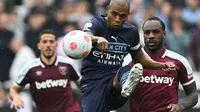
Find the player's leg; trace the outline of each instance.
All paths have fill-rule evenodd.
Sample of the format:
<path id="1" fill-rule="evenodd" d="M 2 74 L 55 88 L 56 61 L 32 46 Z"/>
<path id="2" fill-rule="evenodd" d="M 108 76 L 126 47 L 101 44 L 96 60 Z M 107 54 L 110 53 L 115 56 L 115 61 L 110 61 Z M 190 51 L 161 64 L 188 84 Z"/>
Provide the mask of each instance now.
<path id="1" fill-rule="evenodd" d="M 111 88 L 110 93 L 109 93 L 107 97 L 106 95 L 107 108 L 108 106 L 109 110 L 115 110 L 120 108 L 121 107 L 127 102 L 128 98 L 126 98 L 122 96 L 121 95 L 121 90 L 115 88 Z"/>
<path id="2" fill-rule="evenodd" d="M 122 88 L 121 93 L 122 96 L 125 97 L 129 97 L 132 93 L 136 87 L 138 83 L 139 83 L 141 78 L 143 74 L 143 68 L 141 64 L 139 63 L 136 64 L 132 67 L 128 65 L 125 66 L 120 68 L 117 74 L 114 79 L 113 83 L 113 87 L 120 88 L 120 87 Z"/>
<path id="3" fill-rule="evenodd" d="M 118 71 L 117 75 L 114 77 L 112 86 L 110 88 L 110 93 L 106 98 L 107 103 L 110 110 L 114 110 L 119 108 L 123 106 L 125 104 L 129 97 L 132 93 L 136 87 L 140 80 L 143 73 L 143 68 L 141 64 L 136 64 L 132 67 L 128 65 L 120 68 Z"/>
<path id="4" fill-rule="evenodd" d="M 106 103 L 105 102 L 106 91 L 105 93 L 106 89 L 106 86 L 104 82 L 102 81 L 99 81 L 91 83 L 83 84 L 81 88 L 82 95 L 82 99 L 81 104 L 83 112 L 109 112 L 109 108 L 108 110 Z"/>

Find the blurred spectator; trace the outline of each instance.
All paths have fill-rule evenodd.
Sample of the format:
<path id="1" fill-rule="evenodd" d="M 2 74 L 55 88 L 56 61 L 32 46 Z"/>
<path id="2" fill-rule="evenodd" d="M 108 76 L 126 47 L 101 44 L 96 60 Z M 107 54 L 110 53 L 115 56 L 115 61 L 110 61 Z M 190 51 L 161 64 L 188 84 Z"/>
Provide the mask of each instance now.
<path id="1" fill-rule="evenodd" d="M 14 31 L 14 36 L 17 37 L 22 37 L 24 34 L 24 25 L 23 20 L 20 16 L 17 11 L 14 10 L 8 13 L 9 19 L 8 29 L 12 31 L 13 33 Z"/>
<path id="2" fill-rule="evenodd" d="M 7 27 L 8 29 L 8 21 L 9 23 L 8 14 L 6 13 L 1 13 L 0 16 L 0 74 L 1 72 L 0 78 L 0 82 L 3 82 L 9 80 L 9 77 L 8 76 L 11 64 L 14 58 L 14 53 L 10 50 L 9 46 L 10 42 L 13 37 L 14 33 L 13 32 L 8 30 Z"/>
<path id="3" fill-rule="evenodd" d="M 99 15 L 105 14 L 106 10 L 109 0 L 93 0 L 95 1 L 94 5 L 95 9 L 94 12 L 96 16 L 101 16 Z M 88 0 L 90 1 L 92 0 Z"/>
<path id="4" fill-rule="evenodd" d="M 58 7 L 55 12 L 54 15 L 54 17 L 52 21 L 51 20 L 52 27 L 51 25 L 52 28 L 55 32 L 57 38 L 64 35 L 65 34 L 64 29 L 67 23 L 67 12 L 65 7 Z"/>
<path id="5" fill-rule="evenodd" d="M 182 8 L 180 7 L 174 7 L 176 8 L 172 8 L 171 12 L 169 13 L 171 13 L 171 17 L 168 19 L 175 18 L 182 18 Z"/>
<path id="6" fill-rule="evenodd" d="M 4 86 L 4 83 L 9 80 L 9 71 L 13 60 L 15 55 L 14 54 L 9 47 L 10 42 L 13 37 L 14 33 L 13 32 L 8 30 L 7 27 L 8 29 L 8 14 L 3 12 L 1 13 L 0 14 L 0 74 L 1 72 L 0 79 L 0 84 L 1 82 L 0 89 L 0 98 L 3 104 L 3 107 L 0 107 L 0 111 L 5 111 L 8 107 L 8 106 L 4 104 L 7 103 L 7 99 L 6 90 Z"/>
<path id="7" fill-rule="evenodd" d="M 170 29 L 169 28 L 169 23 L 170 25 L 169 20 L 169 19 L 171 15 L 170 16 L 172 9 L 172 5 L 168 2 L 162 2 L 160 9 L 162 10 L 157 11 L 156 16 L 160 18 L 165 24 L 166 26 L 166 30 Z"/>
<path id="8" fill-rule="evenodd" d="M 140 23 L 138 24 L 142 25 L 142 24 L 147 18 L 155 15 L 156 13 L 156 9 L 152 6 L 151 6 L 147 7 L 147 9 L 145 11 L 143 21 Z"/>
<path id="9" fill-rule="evenodd" d="M 65 27 L 64 30 L 64 34 L 70 33 L 69 32 L 77 29 L 77 24 L 74 22 L 68 22 Z"/>
<path id="10" fill-rule="evenodd" d="M 50 6 L 53 2 L 55 0 L 23 0 L 23 3 L 26 7 L 31 8 L 36 7 L 34 6 L 39 7 L 44 7 L 42 6 L 46 7 L 44 6 Z M 58 0 L 59 1 L 61 0 Z M 56 1 L 57 1 L 57 0 L 56 0 Z"/>
<path id="11" fill-rule="evenodd" d="M 6 105 L 7 103 L 7 95 L 5 91 L 2 86 L 2 83 L 0 81 L 0 107 L 2 105 Z"/>
<path id="12" fill-rule="evenodd" d="M 26 45 L 25 46 L 24 42 L 22 38 L 16 38 L 16 37 L 11 40 L 10 47 L 14 53 L 16 53 L 15 57 L 11 66 L 11 68 L 9 72 L 9 74 L 10 80 L 4 83 L 6 89 L 9 89 L 12 85 L 17 77 L 17 72 L 18 74 L 20 70 L 23 66 L 25 64 L 29 61 L 36 58 L 35 54 L 34 54 L 33 50 Z M 17 112 L 32 112 L 33 110 L 33 104 L 31 98 L 31 97 L 28 91 L 25 91 L 21 93 L 22 97 L 23 98 L 26 105 L 23 109 L 18 110 Z"/>
<path id="13" fill-rule="evenodd" d="M 37 49 L 37 38 L 41 30 L 45 28 L 52 29 L 56 31 L 57 38 L 59 42 L 63 42 L 62 41 L 63 36 L 72 30 L 79 29 L 83 29 L 83 23 L 90 18 L 104 14 L 105 15 L 106 10 L 109 0 L 0 0 L 0 71 L 1 73 L 0 78 L 0 82 L 2 82 L 4 87 L 5 81 L 9 80 L 9 76 L 8 76 L 11 64 L 15 54 L 13 52 L 9 47 L 10 42 L 12 39 L 12 37 L 20 37 L 24 36 L 25 42 L 34 52 L 38 56 L 40 55 Z M 199 45 L 200 39 L 200 24 L 196 21 L 200 21 L 200 0 L 130 0 L 131 2 L 130 14 L 128 18 L 128 22 L 135 25 L 140 29 L 142 24 L 146 18 L 153 16 L 157 16 L 161 18 L 166 24 L 169 31 L 169 34 L 166 40 L 166 44 L 168 44 L 169 49 L 171 49 L 187 57 L 185 58 L 191 57 L 194 64 L 194 69 L 200 71 L 200 43 Z M 141 30 L 139 30 L 141 38 L 141 44 L 144 44 L 143 39 L 143 34 Z M 191 51 L 188 55 L 188 47 L 190 44 L 191 41 Z M 179 18 L 183 18 L 183 22 L 178 22 Z M 9 112 L 4 110 L 0 110 L 0 112 Z M 62 55 L 66 55 L 62 52 L 58 52 Z M 193 32 L 191 39 L 190 37 L 190 33 Z"/>
<path id="14" fill-rule="evenodd" d="M 131 11 L 128 17 L 127 22 L 137 27 L 138 27 L 138 26 L 137 22 L 133 20 L 134 16 L 134 13 L 132 12 Z"/>
<path id="15" fill-rule="evenodd" d="M 0 0 L 0 13 L 3 13 L 5 10 L 5 5 L 3 1 L 4 0 Z"/>
<path id="16" fill-rule="evenodd" d="M 181 7 L 181 8 L 185 7 L 186 3 L 184 2 L 187 0 L 166 0 L 169 1 L 171 3 L 172 7 L 176 8 L 177 7 Z"/>
<path id="17" fill-rule="evenodd" d="M 192 35 L 191 50 L 192 58 L 192 62 L 193 60 L 195 70 L 200 71 L 200 42 L 199 44 L 200 40 L 200 18 L 197 25 L 197 28 Z"/>
<path id="18" fill-rule="evenodd" d="M 9 13 L 8 14 L 9 18 L 9 22 L 8 27 L 10 30 L 14 32 L 19 28 L 18 22 L 17 18 L 18 20 L 17 16 L 18 16 L 16 12 L 12 11 Z"/>
<path id="19" fill-rule="evenodd" d="M 10 88 L 12 85 L 10 84 L 13 84 L 17 77 L 17 75 L 20 71 L 23 66 L 24 65 L 29 61 L 34 59 L 36 58 L 35 54 L 31 48 L 24 44 L 23 38 L 16 37 L 12 39 L 10 46 L 13 52 L 17 54 L 16 55 L 13 61 L 10 71 L 9 75 L 10 79 L 10 81 L 5 85 L 9 86 L 6 88 Z M 22 97 L 23 98 L 26 105 L 23 109 L 18 110 L 17 112 L 32 112 L 33 110 L 32 106 L 33 106 L 32 100 L 29 92 L 27 90 L 20 93 Z"/>
<path id="20" fill-rule="evenodd" d="M 18 38 L 16 37 L 12 39 L 11 42 L 10 47 L 14 53 L 16 53 L 15 57 L 12 64 L 9 74 L 10 78 L 10 80 L 14 81 L 17 77 L 18 76 L 16 76 L 18 72 L 19 74 L 19 71 L 23 66 L 25 64 L 29 61 L 34 59 L 36 58 L 35 54 L 32 49 L 28 46 L 24 44 L 23 38 L 18 37 Z M 11 83 L 13 83 L 12 81 Z"/>
<path id="21" fill-rule="evenodd" d="M 37 39 L 39 35 L 39 34 L 42 30 L 43 29 L 48 26 L 45 25 L 48 23 L 48 16 L 46 14 L 46 10 L 42 10 L 36 9 L 38 10 L 34 10 L 31 12 L 30 13 L 27 19 L 28 19 L 27 31 L 25 31 L 25 40 L 27 45 L 32 48 L 35 53 L 37 57 L 40 56 L 39 50 L 37 48 Z"/>
<path id="22" fill-rule="evenodd" d="M 8 103 L 7 100 L 7 94 L 5 90 L 3 88 L 1 82 L 0 85 L 0 112 L 15 112 L 15 111 L 10 109 L 10 107 L 6 104 Z"/>
<path id="23" fill-rule="evenodd" d="M 186 29 L 190 29 L 195 28 L 195 27 L 197 23 L 200 18 L 200 11 L 199 4 L 199 0 L 187 0 L 187 7 L 184 8 L 182 13 L 182 17 L 185 23 L 185 27 Z"/>
<path id="24" fill-rule="evenodd" d="M 69 15 L 67 19 L 69 20 L 67 21 L 73 22 L 77 22 L 78 26 L 78 29 L 82 29 L 86 21 L 87 20 L 92 18 L 93 16 L 90 12 L 89 14 L 88 8 L 89 10 L 89 6 L 87 1 L 82 0 L 82 1 L 77 2 L 76 4 L 76 8 L 75 12 L 70 15 Z"/>
<path id="25" fill-rule="evenodd" d="M 187 58 L 189 53 L 188 54 L 191 41 L 190 35 L 187 31 L 183 29 L 183 22 L 181 18 L 173 18 L 172 21 L 172 31 L 169 31 L 168 35 L 167 36 L 165 41 L 166 45 L 167 48 L 173 51 L 178 53 L 183 56 Z"/>
<path id="26" fill-rule="evenodd" d="M 61 7 L 65 5 L 72 5 L 79 0 L 53 0 L 53 3 L 54 7 Z"/>
<path id="27" fill-rule="evenodd" d="M 143 22 L 144 17 L 145 9 L 143 5 L 143 1 L 141 0 L 133 0 L 131 3 L 131 7 L 130 11 L 129 20 L 128 18 L 129 23 L 135 24 L 136 26 L 140 26 L 140 23 Z"/>
<path id="28" fill-rule="evenodd" d="M 162 8 L 162 3 L 166 0 L 152 0 L 152 2 L 150 3 L 153 3 L 149 5 L 151 5 L 158 10 L 160 10 L 161 6 Z"/>

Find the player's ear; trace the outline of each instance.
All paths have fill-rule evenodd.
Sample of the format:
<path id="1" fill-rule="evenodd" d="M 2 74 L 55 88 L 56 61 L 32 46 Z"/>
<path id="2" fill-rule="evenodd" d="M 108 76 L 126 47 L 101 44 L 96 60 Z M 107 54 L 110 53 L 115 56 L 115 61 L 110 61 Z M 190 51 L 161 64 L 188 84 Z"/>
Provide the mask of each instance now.
<path id="1" fill-rule="evenodd" d="M 58 42 L 56 40 L 56 47 L 58 47 Z"/>
<path id="2" fill-rule="evenodd" d="M 164 32 L 163 30 L 163 34 L 165 38 L 167 34 L 167 33 L 166 29 Z"/>
<path id="3" fill-rule="evenodd" d="M 108 11 L 110 6 L 108 5 L 106 9 L 106 17 L 108 15 Z"/>
<path id="4" fill-rule="evenodd" d="M 40 51 L 41 47 L 40 49 L 40 44 L 38 42 L 37 47 Z"/>

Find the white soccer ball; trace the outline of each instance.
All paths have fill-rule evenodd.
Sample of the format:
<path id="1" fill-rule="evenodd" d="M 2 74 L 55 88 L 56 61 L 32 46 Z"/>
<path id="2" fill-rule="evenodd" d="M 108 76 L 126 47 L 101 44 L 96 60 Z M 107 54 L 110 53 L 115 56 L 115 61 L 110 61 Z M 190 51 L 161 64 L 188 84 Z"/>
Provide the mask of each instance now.
<path id="1" fill-rule="evenodd" d="M 92 43 L 91 39 L 88 34 L 80 30 L 76 30 L 72 31 L 65 35 L 63 41 L 63 49 L 66 55 L 71 58 L 74 59 L 81 59 L 87 57 L 90 52 L 92 47 Z"/>

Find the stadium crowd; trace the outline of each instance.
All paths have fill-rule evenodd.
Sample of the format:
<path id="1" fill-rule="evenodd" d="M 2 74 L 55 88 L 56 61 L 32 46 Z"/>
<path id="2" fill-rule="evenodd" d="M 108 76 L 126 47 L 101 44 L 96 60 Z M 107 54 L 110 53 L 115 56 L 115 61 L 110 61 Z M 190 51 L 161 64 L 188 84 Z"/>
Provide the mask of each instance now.
<path id="1" fill-rule="evenodd" d="M 93 18 L 94 16 L 105 15 L 106 10 L 109 0 L 0 0 L 0 112 L 9 112 L 14 110 L 9 109 L 7 95 L 8 90 L 13 82 L 17 78 L 16 74 L 19 70 L 26 62 L 39 56 L 39 52 L 37 48 L 37 38 L 42 30 L 47 29 L 53 29 L 56 33 L 57 42 L 61 42 L 64 35 L 73 30 L 77 29 L 82 30 L 86 21 L 87 20 Z M 136 26 L 140 32 L 141 44 L 144 45 L 142 29 L 142 24 L 148 17 L 155 16 L 159 17 L 166 25 L 168 34 L 165 43 L 165 45 L 168 49 L 178 53 L 188 59 L 194 71 L 194 76 L 197 83 L 197 87 L 200 97 L 200 84 L 198 80 L 200 79 L 200 31 L 200 0 L 131 0 L 131 5 L 130 14 L 128 18 L 128 22 Z M 24 93 L 22 93 L 28 105 L 26 112 L 34 112 L 34 105 L 32 101 L 28 90 L 25 89 Z M 80 100 L 80 92 L 73 83 L 72 83 L 77 99 Z M 64 56 L 61 45 L 59 45 L 57 49 L 57 53 Z M 200 111 L 200 102 L 194 107 L 195 111 Z M 124 108 L 117 111 L 120 112 L 129 107 L 126 104 Z M 80 66 L 81 61 L 74 61 Z"/>

